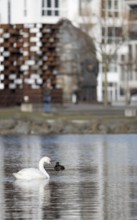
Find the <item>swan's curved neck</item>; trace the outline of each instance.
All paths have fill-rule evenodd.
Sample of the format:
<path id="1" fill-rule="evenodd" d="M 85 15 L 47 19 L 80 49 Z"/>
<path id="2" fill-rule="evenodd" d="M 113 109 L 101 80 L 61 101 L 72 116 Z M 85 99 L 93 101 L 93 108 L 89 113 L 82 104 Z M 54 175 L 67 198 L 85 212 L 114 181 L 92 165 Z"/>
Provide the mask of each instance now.
<path id="1" fill-rule="evenodd" d="M 49 180 L 50 176 L 49 175 L 44 168 L 44 164 L 45 160 L 41 159 L 39 162 L 39 169 Z"/>

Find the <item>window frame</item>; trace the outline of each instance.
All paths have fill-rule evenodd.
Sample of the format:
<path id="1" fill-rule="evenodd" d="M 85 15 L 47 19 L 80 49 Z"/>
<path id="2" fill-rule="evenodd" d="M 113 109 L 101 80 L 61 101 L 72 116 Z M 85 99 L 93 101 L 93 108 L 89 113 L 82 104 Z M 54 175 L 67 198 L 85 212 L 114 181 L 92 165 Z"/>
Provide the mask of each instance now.
<path id="1" fill-rule="evenodd" d="M 42 13 L 41 12 L 42 16 L 59 16 L 60 14 L 60 0 L 42 0 L 42 11 L 41 9 Z"/>

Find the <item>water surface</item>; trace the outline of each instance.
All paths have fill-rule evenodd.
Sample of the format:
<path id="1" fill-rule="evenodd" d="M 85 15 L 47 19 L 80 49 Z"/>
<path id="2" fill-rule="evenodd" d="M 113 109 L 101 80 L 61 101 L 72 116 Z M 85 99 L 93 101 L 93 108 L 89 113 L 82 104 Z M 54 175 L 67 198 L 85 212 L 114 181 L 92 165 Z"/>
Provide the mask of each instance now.
<path id="1" fill-rule="evenodd" d="M 14 219 L 31 220 L 48 220 L 52 219 L 69 220 L 86 220 L 90 219 L 95 220 L 137 220 L 137 135 L 60 135 L 56 136 L 14 136 L 0 137 L 0 220 Z M 53 162 L 51 166 L 46 166 L 46 169 L 50 176 L 50 181 L 18 181 L 14 179 L 12 173 L 27 167 L 37 167 L 39 159 L 43 156 L 49 156 Z M 54 171 L 53 167 L 57 161 L 64 165 L 66 169 L 60 172 Z"/>

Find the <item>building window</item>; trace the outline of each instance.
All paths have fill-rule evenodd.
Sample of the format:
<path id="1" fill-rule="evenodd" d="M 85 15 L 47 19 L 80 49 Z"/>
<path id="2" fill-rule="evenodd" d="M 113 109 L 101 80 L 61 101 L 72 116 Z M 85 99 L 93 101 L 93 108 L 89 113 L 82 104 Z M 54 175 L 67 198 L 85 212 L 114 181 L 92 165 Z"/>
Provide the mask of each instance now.
<path id="1" fill-rule="evenodd" d="M 59 0 L 42 0 L 42 16 L 59 16 Z"/>
<path id="2" fill-rule="evenodd" d="M 102 4 L 101 11 L 102 17 L 112 17 L 114 18 L 119 16 L 120 14 L 120 10 L 119 12 L 120 8 L 120 1 L 118 0 L 102 0 L 101 3 Z"/>
<path id="3" fill-rule="evenodd" d="M 137 34 L 136 26 L 131 24 L 131 29 L 129 26 L 129 39 L 132 40 L 136 40 L 137 36 L 136 38 Z"/>
<path id="4" fill-rule="evenodd" d="M 26 0 L 24 0 L 24 16 L 27 16 L 27 4 Z"/>
<path id="5" fill-rule="evenodd" d="M 102 30 L 102 43 L 106 44 L 104 43 L 113 44 L 111 43 L 115 42 L 117 43 L 121 41 L 122 37 L 122 28 L 118 27 L 103 27 Z"/>
<path id="6" fill-rule="evenodd" d="M 114 3 L 114 7 L 117 11 L 118 7 L 118 0 L 115 0 Z"/>
<path id="7" fill-rule="evenodd" d="M 55 16 L 58 16 L 59 14 L 58 7 L 59 9 L 59 0 L 55 0 Z M 56 11 L 56 9 L 57 9 L 57 10 Z"/>
<path id="8" fill-rule="evenodd" d="M 12 2 L 8 1 L 8 22 L 10 25 L 11 21 L 11 3 Z"/>
<path id="9" fill-rule="evenodd" d="M 90 7 L 89 9 L 89 4 L 90 4 L 92 0 L 79 0 L 79 15 L 83 16 L 88 15 L 89 15 Z"/>
<path id="10" fill-rule="evenodd" d="M 52 11 L 51 8 L 52 8 L 51 4 L 51 0 L 47 0 L 47 6 L 48 10 L 47 11 L 47 15 L 50 16 L 52 15 Z"/>
<path id="11" fill-rule="evenodd" d="M 137 4 L 133 5 L 130 5 L 130 19 L 132 20 L 136 20 L 137 18 Z"/>
<path id="12" fill-rule="evenodd" d="M 129 58 L 128 56 L 129 60 L 129 61 L 133 59 L 132 52 L 133 51 L 132 46 L 130 43 L 128 47 L 129 49 L 128 48 L 129 52 L 128 54 Z"/>
<path id="13" fill-rule="evenodd" d="M 110 0 L 108 0 L 108 9 L 111 10 L 112 8 L 112 1 Z"/>

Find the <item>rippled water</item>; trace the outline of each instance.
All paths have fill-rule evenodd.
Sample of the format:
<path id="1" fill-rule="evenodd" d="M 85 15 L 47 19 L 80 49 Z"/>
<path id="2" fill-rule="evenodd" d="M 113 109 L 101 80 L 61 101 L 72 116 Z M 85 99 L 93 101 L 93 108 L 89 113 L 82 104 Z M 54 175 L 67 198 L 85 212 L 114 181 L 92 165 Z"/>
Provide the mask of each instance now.
<path id="1" fill-rule="evenodd" d="M 37 220 L 53 219 L 68 220 L 86 220 L 90 219 L 95 220 L 137 220 L 137 135 L 65 135 L 59 136 L 26 136 L 0 137 L 0 220 L 14 219 Z M 46 166 L 47 171 L 50 175 L 50 181 L 18 181 L 14 179 L 12 173 L 26 167 L 36 167 L 40 158 L 45 155 L 49 156 L 53 162 L 52 166 Z M 57 160 L 66 167 L 65 171 L 55 172 L 53 168 Z"/>

